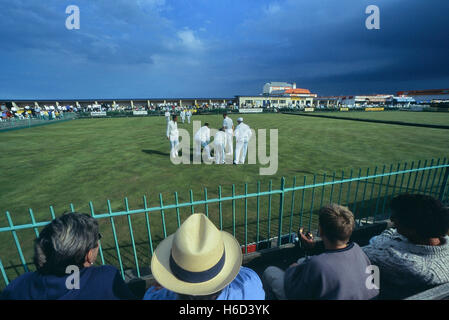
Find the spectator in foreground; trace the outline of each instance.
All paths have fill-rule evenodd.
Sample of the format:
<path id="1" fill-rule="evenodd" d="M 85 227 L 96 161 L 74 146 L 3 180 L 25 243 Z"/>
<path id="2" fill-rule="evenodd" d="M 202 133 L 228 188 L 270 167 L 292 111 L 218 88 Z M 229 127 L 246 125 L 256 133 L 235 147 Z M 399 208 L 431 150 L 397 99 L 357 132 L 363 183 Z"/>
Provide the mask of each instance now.
<path id="1" fill-rule="evenodd" d="M 34 262 L 38 271 L 23 274 L 9 284 L 2 293 L 2 299 L 26 300 L 30 299 L 47 300 L 70 300 L 74 299 L 91 300 L 136 299 L 124 282 L 118 270 L 111 266 L 93 266 L 98 254 L 100 237 L 97 220 L 86 214 L 74 213 L 68 213 L 54 220 L 44 228 L 35 242 L 35 251 Z M 65 273 L 68 266 L 72 268 L 79 268 L 79 288 L 76 288 L 76 280 L 72 280 L 75 274 Z"/>
<path id="2" fill-rule="evenodd" d="M 157 284 L 149 288 L 143 299 L 148 300 L 263 300 L 265 296 L 261 280 L 253 270 L 242 266 L 242 254 L 240 246 L 236 239 L 227 232 L 219 231 L 211 221 L 203 214 L 193 214 L 184 222 L 176 232 L 162 241 L 158 246 L 152 258 L 151 265 L 151 270 Z"/>
<path id="3" fill-rule="evenodd" d="M 440 201 L 429 196 L 416 194 L 403 194 L 393 198 L 390 204 L 391 219 L 395 227 L 386 230 L 378 236 L 371 239 L 370 244 L 363 249 L 374 265 L 378 266 L 380 270 L 380 286 L 382 298 L 387 299 L 401 299 L 432 287 L 449 282 L 449 239 L 448 235 L 449 229 L 449 209 L 444 207 Z"/>
<path id="4" fill-rule="evenodd" d="M 360 247 L 355 243 L 349 241 L 355 225 L 353 213 L 346 207 L 332 204 L 319 209 L 319 230 L 324 246 L 324 252 L 306 259 L 301 259 L 296 263 L 292 264 L 285 272 L 277 267 L 271 266 L 266 269 L 263 276 L 267 289 L 278 299 L 295 299 L 358 300 L 366 300 L 375 298 L 379 293 L 378 289 L 369 288 L 366 284 L 370 274 L 366 273 L 368 267 L 371 263 Z M 315 247 L 315 243 L 312 238 L 304 235 L 301 228 L 299 234 L 302 244 L 307 248 Z"/>

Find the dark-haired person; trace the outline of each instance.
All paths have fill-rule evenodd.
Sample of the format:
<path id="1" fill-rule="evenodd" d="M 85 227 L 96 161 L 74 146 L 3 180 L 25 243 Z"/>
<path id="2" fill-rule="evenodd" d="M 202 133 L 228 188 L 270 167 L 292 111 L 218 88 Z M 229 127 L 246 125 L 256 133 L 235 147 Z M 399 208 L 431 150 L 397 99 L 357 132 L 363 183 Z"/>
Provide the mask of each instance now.
<path id="1" fill-rule="evenodd" d="M 395 227 L 386 230 L 378 236 L 371 239 L 370 244 L 362 248 L 373 264 L 378 266 L 380 270 L 380 288 L 382 298 L 387 299 L 391 298 L 398 299 L 406 297 L 434 286 L 449 282 L 449 239 L 448 235 L 449 229 L 449 209 L 444 207 L 440 201 L 427 195 L 412 194 L 402 194 L 392 199 L 390 205 L 391 219 Z"/>
<path id="2" fill-rule="evenodd" d="M 34 249 L 35 249 L 34 262 L 38 271 L 25 273 L 10 283 L 2 293 L 1 299 L 27 300 L 31 299 L 44 300 L 97 300 L 136 299 L 124 282 L 118 270 L 111 266 L 93 266 L 98 254 L 100 234 L 97 221 L 93 218 L 86 214 L 74 213 L 68 213 L 54 220 L 44 228 L 35 242 Z M 79 269 L 79 273 L 72 271 Z"/>
<path id="3" fill-rule="evenodd" d="M 366 271 L 371 264 L 368 258 L 357 244 L 349 241 L 355 225 L 353 213 L 346 207 L 332 204 L 319 209 L 319 230 L 324 246 L 324 252 L 306 259 L 298 260 L 299 263 L 294 263 L 285 271 L 273 266 L 266 268 L 263 277 L 267 290 L 278 299 L 295 299 L 299 300 L 314 299 L 337 300 L 366 300 L 375 298 L 379 293 L 377 289 L 367 285 L 367 280 L 370 275 Z M 315 247 L 315 242 L 300 232 L 301 240 L 306 247 Z"/>

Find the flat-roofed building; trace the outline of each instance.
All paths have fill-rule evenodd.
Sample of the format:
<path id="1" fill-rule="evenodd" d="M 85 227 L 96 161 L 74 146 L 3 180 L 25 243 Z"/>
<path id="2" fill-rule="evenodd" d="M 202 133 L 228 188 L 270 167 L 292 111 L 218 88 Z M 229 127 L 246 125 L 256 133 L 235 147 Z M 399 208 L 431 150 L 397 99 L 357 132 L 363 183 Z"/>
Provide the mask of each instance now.
<path id="1" fill-rule="evenodd" d="M 419 90 L 401 91 L 397 92 L 397 96 L 406 96 L 411 97 L 418 103 L 439 103 L 443 101 L 449 101 L 449 89 L 431 89 L 427 90 Z"/>
<path id="2" fill-rule="evenodd" d="M 386 95 L 379 94 L 375 95 L 363 95 L 349 96 L 345 96 L 341 97 L 342 104 L 349 107 L 359 107 L 375 105 L 383 105 L 381 106 L 388 104 L 388 101 L 394 96 L 392 95 Z"/>
<path id="3" fill-rule="evenodd" d="M 296 89 L 296 83 L 291 84 L 286 82 L 268 82 L 270 83 L 266 83 L 263 88 L 263 95 L 270 95 L 275 91 L 284 91 L 288 89 Z"/>
<path id="4" fill-rule="evenodd" d="M 271 95 L 269 96 L 236 96 L 236 98 L 239 108 L 261 108 L 274 107 L 278 108 L 297 107 L 303 107 L 312 106 L 314 97 L 306 97 L 284 96 L 279 96 Z"/>

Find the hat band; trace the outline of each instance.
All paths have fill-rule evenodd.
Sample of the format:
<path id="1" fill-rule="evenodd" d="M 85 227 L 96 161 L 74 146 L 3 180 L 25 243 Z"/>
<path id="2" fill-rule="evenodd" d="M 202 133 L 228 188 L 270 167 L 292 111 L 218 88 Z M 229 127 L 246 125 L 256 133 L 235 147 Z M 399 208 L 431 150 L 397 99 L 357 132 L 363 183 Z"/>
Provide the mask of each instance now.
<path id="1" fill-rule="evenodd" d="M 170 256 L 170 267 L 173 273 L 179 280 L 190 283 L 196 283 L 205 282 L 213 278 L 219 274 L 223 267 L 225 262 L 225 252 L 223 249 L 223 254 L 219 261 L 214 266 L 207 270 L 199 272 L 195 272 L 189 271 L 183 268 L 176 263 L 171 254 Z"/>

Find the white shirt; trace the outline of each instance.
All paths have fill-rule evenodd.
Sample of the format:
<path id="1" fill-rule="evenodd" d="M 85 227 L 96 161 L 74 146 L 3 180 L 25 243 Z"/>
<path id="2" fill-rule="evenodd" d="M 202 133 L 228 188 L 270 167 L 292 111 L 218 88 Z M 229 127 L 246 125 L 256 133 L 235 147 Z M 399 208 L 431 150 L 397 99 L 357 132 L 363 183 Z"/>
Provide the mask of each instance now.
<path id="1" fill-rule="evenodd" d="M 186 112 L 188 113 L 187 114 L 186 113 L 187 117 L 191 117 L 192 114 L 190 110 Z"/>
<path id="2" fill-rule="evenodd" d="M 168 112 L 165 112 L 165 117 L 170 117 L 170 112 L 166 111 Z"/>
<path id="3" fill-rule="evenodd" d="M 251 130 L 249 126 L 242 122 L 236 127 L 234 135 L 235 135 L 236 139 L 236 141 L 241 142 L 249 141 L 252 135 L 252 134 Z"/>
<path id="4" fill-rule="evenodd" d="M 194 137 L 196 141 L 206 142 L 210 141 L 210 130 L 207 126 L 203 126 L 197 131 Z"/>
<path id="5" fill-rule="evenodd" d="M 232 119 L 226 116 L 226 118 L 224 118 L 223 122 L 223 126 L 226 130 L 227 131 L 231 130 L 232 133 L 233 123 Z"/>
<path id="6" fill-rule="evenodd" d="M 214 144 L 217 145 L 226 145 L 227 140 L 227 136 L 225 132 L 223 131 L 218 131 L 215 135 L 214 140 Z"/>
<path id="7" fill-rule="evenodd" d="M 167 126 L 167 137 L 171 140 L 176 140 L 179 138 L 179 134 L 177 126 L 177 122 L 170 120 Z"/>

